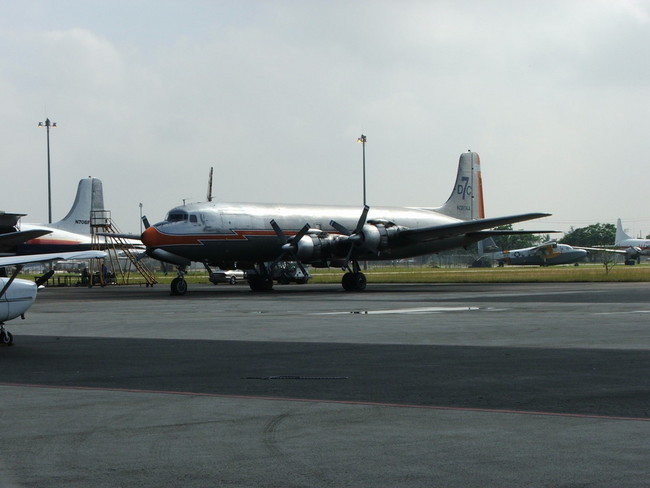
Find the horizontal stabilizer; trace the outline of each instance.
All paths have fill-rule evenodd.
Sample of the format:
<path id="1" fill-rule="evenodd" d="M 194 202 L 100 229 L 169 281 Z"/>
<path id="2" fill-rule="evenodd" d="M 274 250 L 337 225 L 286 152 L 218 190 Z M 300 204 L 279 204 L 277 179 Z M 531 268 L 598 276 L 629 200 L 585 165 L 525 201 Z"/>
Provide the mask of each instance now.
<path id="1" fill-rule="evenodd" d="M 33 229 L 35 230 L 18 231 L 0 235 L 0 250 L 9 250 L 32 239 L 34 239 L 51 233 L 51 230 L 41 229 Z"/>
<path id="2" fill-rule="evenodd" d="M 552 215 L 545 213 L 528 213 L 511 216 L 474 220 L 436 226 L 405 230 L 400 233 L 400 237 L 416 242 L 420 242 L 447 238 L 481 231 L 504 225 L 545 217 Z"/>
<path id="3" fill-rule="evenodd" d="M 23 217 L 28 214 L 8 213 L 0 210 L 0 228 L 12 228 L 18 225 L 18 221 Z"/>

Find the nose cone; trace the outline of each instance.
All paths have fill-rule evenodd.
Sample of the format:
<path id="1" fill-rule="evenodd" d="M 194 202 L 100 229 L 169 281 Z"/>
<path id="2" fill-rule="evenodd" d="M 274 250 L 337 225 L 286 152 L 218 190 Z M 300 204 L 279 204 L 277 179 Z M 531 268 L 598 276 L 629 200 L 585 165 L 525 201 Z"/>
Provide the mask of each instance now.
<path id="1" fill-rule="evenodd" d="M 142 233 L 141 238 L 142 243 L 148 248 L 153 248 L 159 245 L 160 237 L 160 233 L 153 227 L 149 227 Z"/>

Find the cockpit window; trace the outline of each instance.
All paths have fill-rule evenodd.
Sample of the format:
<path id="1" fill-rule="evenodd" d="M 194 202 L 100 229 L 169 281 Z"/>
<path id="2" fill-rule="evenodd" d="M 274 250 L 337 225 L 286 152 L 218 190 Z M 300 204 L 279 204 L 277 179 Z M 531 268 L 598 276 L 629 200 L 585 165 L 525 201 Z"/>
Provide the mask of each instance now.
<path id="1" fill-rule="evenodd" d="M 186 212 L 180 211 L 173 211 L 168 214 L 166 220 L 168 222 L 175 222 L 184 221 L 188 220 L 188 215 Z"/>
<path id="2" fill-rule="evenodd" d="M 196 214 L 190 214 L 189 218 L 190 222 L 195 223 L 197 223 L 198 219 Z"/>

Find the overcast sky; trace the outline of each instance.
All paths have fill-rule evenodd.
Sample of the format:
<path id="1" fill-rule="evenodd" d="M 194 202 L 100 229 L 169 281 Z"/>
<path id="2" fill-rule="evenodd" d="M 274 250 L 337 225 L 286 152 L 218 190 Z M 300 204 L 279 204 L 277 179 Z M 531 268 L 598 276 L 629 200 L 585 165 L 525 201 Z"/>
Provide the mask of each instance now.
<path id="1" fill-rule="evenodd" d="M 0 210 L 27 213 L 26 222 L 47 222 L 47 167 L 45 130 L 36 126 L 48 117 L 59 126 L 51 131 L 53 220 L 61 219 L 71 206 L 79 179 L 92 175 L 103 180 L 105 203 L 121 231 L 139 231 L 139 203 L 151 222 L 162 220 L 169 209 L 184 202 L 205 201 L 209 168 L 215 167 L 214 195 L 224 201 L 362 205 L 362 150 L 355 138 L 366 133 L 367 191 L 369 205 L 438 206 L 450 196 L 460 154 L 470 148 L 481 156 L 487 217 L 534 211 L 551 212 L 553 217 L 514 228 L 568 229 L 598 223 L 614 223 L 619 216 L 632 234 L 650 234 L 650 1 L 633 0 L 537 1 L 234 1 L 90 1 L 2 1 L 0 18 L 0 88 L 3 185 Z"/>

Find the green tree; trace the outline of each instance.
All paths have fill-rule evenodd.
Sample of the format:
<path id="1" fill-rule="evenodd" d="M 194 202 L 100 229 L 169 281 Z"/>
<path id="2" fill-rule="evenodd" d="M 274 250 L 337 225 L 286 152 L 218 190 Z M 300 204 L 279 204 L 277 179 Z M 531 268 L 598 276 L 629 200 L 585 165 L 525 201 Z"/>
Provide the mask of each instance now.
<path id="1" fill-rule="evenodd" d="M 505 234 L 503 235 L 499 235 L 493 236 L 493 238 L 498 247 L 503 250 L 507 250 L 518 249 L 535 246 L 551 240 L 548 234 L 544 235 L 534 234 Z M 512 224 L 507 224 L 507 225 L 496 227 L 496 230 L 513 230 Z"/>
<path id="2" fill-rule="evenodd" d="M 586 227 L 574 229 L 574 227 L 558 242 L 574 246 L 581 246 L 590 247 L 611 245 L 615 242 L 616 229 L 613 224 L 604 224 L 598 223 Z"/>

